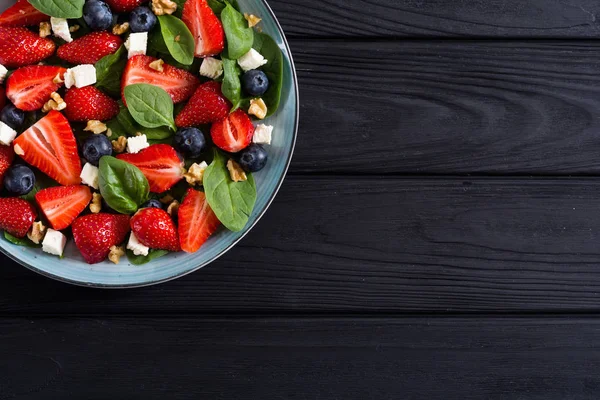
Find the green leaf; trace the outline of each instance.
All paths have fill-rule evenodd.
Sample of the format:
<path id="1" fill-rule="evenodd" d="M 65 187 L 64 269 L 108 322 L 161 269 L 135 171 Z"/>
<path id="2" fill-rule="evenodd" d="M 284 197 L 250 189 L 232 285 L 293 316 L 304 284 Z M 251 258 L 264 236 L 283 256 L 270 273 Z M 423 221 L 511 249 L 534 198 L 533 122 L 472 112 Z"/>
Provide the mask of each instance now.
<path id="1" fill-rule="evenodd" d="M 133 165 L 110 156 L 105 156 L 100 159 L 99 170 L 99 184 L 101 195 L 108 205 L 115 210 L 123 214 L 130 214 L 136 212 L 139 205 L 143 204 L 148 198 L 149 194 L 149 185 L 147 179 L 138 168 Z"/>
<path id="2" fill-rule="evenodd" d="M 134 84 L 125 87 L 124 91 L 125 99 L 129 111 L 136 122 L 145 127 L 150 128 L 155 128 L 165 126 L 172 128 L 175 132 L 176 128 L 174 121 L 173 114 L 173 101 L 167 92 L 163 89 L 159 87 L 147 84 Z"/>
<path id="3" fill-rule="evenodd" d="M 159 250 L 151 249 L 146 257 L 142 255 L 140 256 L 135 255 L 129 248 L 126 252 L 129 262 L 134 265 L 142 265 L 147 263 L 153 260 L 168 254 L 170 252 L 163 250 Z"/>
<path id="4" fill-rule="evenodd" d="M 7 241 L 11 243 L 19 246 L 30 247 L 40 247 L 42 246 L 34 243 L 26 237 L 22 238 L 18 238 L 5 231 L 4 232 L 4 236 Z"/>
<path id="5" fill-rule="evenodd" d="M 157 128 L 147 128 L 140 125 L 134 120 L 129 111 L 124 105 L 120 105 L 120 111 L 115 120 L 115 127 L 120 130 L 118 136 L 136 136 L 138 132 L 146 135 L 149 140 L 160 140 L 168 138 L 172 136 L 173 132 L 167 127 L 162 126 Z M 106 126 L 111 127 L 110 122 Z"/>
<path id="6" fill-rule="evenodd" d="M 236 60 L 248 52 L 252 47 L 254 39 L 254 33 L 253 29 L 248 27 L 248 23 L 241 13 L 228 3 L 221 14 L 221 18 L 226 36 L 228 54 L 229 58 Z"/>
<path id="7" fill-rule="evenodd" d="M 60 18 L 75 19 L 82 17 L 83 13 L 83 8 L 85 0 L 27 0 L 31 5 L 41 12 L 52 17 Z"/>
<path id="8" fill-rule="evenodd" d="M 257 195 L 255 183 L 251 174 L 248 174 L 248 180 L 241 182 L 233 182 L 227 169 L 225 157 L 216 150 L 213 161 L 205 171 L 203 182 L 207 200 L 212 209 L 223 225 L 232 231 L 240 231 L 246 226 L 255 204 Z"/>
<path id="9" fill-rule="evenodd" d="M 216 15 L 220 15 L 223 10 L 226 6 L 227 4 L 225 0 L 208 0 L 208 3 L 211 8 Z M 235 9 L 239 11 L 240 9 L 237 0 L 232 0 L 228 1 Z"/>
<path id="10" fill-rule="evenodd" d="M 163 38 L 161 30 L 154 29 L 156 30 L 151 31 L 149 35 L 148 44 L 147 49 L 148 47 L 148 54 L 150 55 L 154 53 L 169 54 L 169 50 L 167 47 Z"/>
<path id="11" fill-rule="evenodd" d="M 97 79 L 96 87 L 106 92 L 110 95 L 115 97 L 120 95 L 121 87 L 121 77 L 126 66 L 127 62 L 127 52 L 124 46 L 122 46 L 114 53 L 106 56 L 101 59 L 95 64 Z"/>
<path id="12" fill-rule="evenodd" d="M 223 62 L 223 68 L 224 72 L 221 90 L 224 95 L 233 105 L 232 111 L 236 110 L 239 107 L 241 98 L 241 86 L 240 75 L 241 71 L 237 64 L 237 61 L 227 58 L 227 52 L 224 52 L 221 57 Z"/>
<path id="13" fill-rule="evenodd" d="M 188 65 L 192 64 L 194 60 L 195 44 L 194 38 L 189 29 L 182 20 L 171 15 L 162 15 L 158 17 L 163 40 L 171 56 L 176 60 L 184 65 Z"/>
<path id="14" fill-rule="evenodd" d="M 260 69 L 265 73 L 269 79 L 269 88 L 262 98 L 266 103 L 268 110 L 267 116 L 270 116 L 276 112 L 280 103 L 283 80 L 283 55 L 277 43 L 269 36 L 263 33 L 255 33 L 253 48 L 263 55 L 269 62 Z"/>

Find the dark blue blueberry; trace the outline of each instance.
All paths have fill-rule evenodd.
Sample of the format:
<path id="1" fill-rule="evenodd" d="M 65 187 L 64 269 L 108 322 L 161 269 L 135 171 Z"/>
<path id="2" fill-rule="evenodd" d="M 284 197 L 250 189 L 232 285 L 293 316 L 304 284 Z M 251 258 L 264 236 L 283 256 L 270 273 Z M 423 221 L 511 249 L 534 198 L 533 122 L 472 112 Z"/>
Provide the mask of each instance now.
<path id="1" fill-rule="evenodd" d="M 152 199 L 142 205 L 141 208 L 158 208 L 162 209 L 163 205 L 162 204 L 159 200 L 155 199 Z"/>
<path id="2" fill-rule="evenodd" d="M 130 24 L 130 30 L 135 33 L 136 32 L 148 32 L 155 26 L 157 22 L 157 18 L 150 8 L 144 6 L 140 6 L 135 9 L 131 12 L 129 24 Z"/>
<path id="3" fill-rule="evenodd" d="M 257 144 L 252 144 L 238 154 L 238 161 L 240 165 L 245 171 L 250 172 L 257 172 L 263 169 L 266 164 L 268 159 L 268 155 L 265 149 L 261 146 Z"/>
<path id="4" fill-rule="evenodd" d="M 113 21 L 113 15 L 111 9 L 104 1 L 96 0 L 90 0 L 85 3 L 83 10 L 83 17 L 88 26 L 95 31 L 100 31 L 109 29 L 112 25 Z"/>
<path id="5" fill-rule="evenodd" d="M 82 149 L 82 153 L 84 157 L 89 163 L 93 165 L 98 166 L 100 158 L 104 156 L 108 156 L 112 155 L 112 145 L 110 140 L 105 135 L 99 134 L 95 134 L 87 139 L 83 144 Z"/>
<path id="6" fill-rule="evenodd" d="M 174 138 L 174 148 L 189 158 L 195 158 L 199 157 L 206 144 L 205 138 L 202 132 L 198 128 L 182 128 L 177 131 Z"/>
<path id="7" fill-rule="evenodd" d="M 12 104 L 7 104 L 0 113 L 0 120 L 13 129 L 18 131 L 22 126 L 24 122 L 25 115 L 24 111 L 17 108 Z"/>
<path id="8" fill-rule="evenodd" d="M 251 96 L 261 96 L 268 90 L 269 86 L 269 79 L 263 71 L 257 70 L 251 70 L 243 74 L 241 81 L 243 88 L 246 93 Z"/>
<path id="9" fill-rule="evenodd" d="M 17 195 L 24 195 L 28 193 L 33 189 L 36 180 L 33 171 L 25 165 L 15 165 L 6 172 L 4 179 L 4 187 L 10 192 Z"/>

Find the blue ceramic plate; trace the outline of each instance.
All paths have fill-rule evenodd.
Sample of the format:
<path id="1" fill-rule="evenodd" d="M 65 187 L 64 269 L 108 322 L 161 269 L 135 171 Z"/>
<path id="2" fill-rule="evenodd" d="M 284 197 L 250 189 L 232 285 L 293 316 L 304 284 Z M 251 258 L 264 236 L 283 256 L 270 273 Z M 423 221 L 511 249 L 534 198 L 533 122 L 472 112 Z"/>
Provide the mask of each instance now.
<path id="1" fill-rule="evenodd" d="M 297 133 L 299 113 L 298 87 L 291 53 L 283 32 L 271 9 L 264 0 L 238 0 L 243 11 L 252 13 L 262 18 L 261 24 L 263 31 L 273 37 L 282 50 L 284 58 L 284 75 L 281 104 L 278 112 L 266 121 L 274 126 L 273 143 L 268 148 L 269 162 L 266 168 L 255 175 L 258 193 L 255 209 L 246 228 L 240 232 L 232 232 L 222 229 L 212 236 L 196 254 L 173 253 L 141 266 L 130 265 L 124 256 L 118 266 L 107 261 L 101 264 L 89 265 L 84 262 L 72 240 L 67 245 L 63 259 L 43 253 L 40 249 L 34 249 L 16 246 L 0 238 L 0 251 L 24 266 L 43 275 L 65 282 L 85 286 L 107 288 L 126 288 L 157 284 L 191 273 L 215 260 L 235 245 L 254 226 L 270 205 L 283 181 L 291 160 Z M 0 11 L 14 4 L 14 0 L 0 0 Z"/>

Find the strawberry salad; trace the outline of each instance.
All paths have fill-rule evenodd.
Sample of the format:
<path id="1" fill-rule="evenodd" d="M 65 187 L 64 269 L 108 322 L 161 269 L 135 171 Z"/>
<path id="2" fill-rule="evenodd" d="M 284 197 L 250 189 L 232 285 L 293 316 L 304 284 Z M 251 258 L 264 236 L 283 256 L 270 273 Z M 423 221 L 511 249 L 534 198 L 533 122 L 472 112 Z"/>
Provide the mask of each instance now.
<path id="1" fill-rule="evenodd" d="M 18 245 L 41 248 L 45 252 L 62 257 L 66 244 L 71 238 L 87 263 L 94 264 L 108 259 L 116 264 L 126 254 L 131 264 L 139 265 L 171 252 L 195 253 L 220 226 L 236 232 L 246 227 L 257 197 L 253 174 L 266 167 L 273 129 L 266 120 L 279 108 L 282 81 L 283 57 L 275 41 L 260 30 L 261 17 L 241 12 L 236 0 L 19 0 L 0 15 L 0 227 L 7 241 Z"/>

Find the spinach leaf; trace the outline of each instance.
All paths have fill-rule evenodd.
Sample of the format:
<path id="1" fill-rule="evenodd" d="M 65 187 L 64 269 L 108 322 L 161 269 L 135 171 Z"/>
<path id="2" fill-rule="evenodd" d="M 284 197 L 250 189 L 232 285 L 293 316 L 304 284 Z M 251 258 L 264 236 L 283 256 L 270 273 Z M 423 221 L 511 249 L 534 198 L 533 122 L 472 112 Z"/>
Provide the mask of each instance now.
<path id="1" fill-rule="evenodd" d="M 29 247 L 41 247 L 41 245 L 36 244 L 30 240 L 26 237 L 22 238 L 18 238 L 5 231 L 4 234 L 5 239 L 9 242 L 16 245 L 20 246 Z"/>
<path id="2" fill-rule="evenodd" d="M 236 60 L 233 60 L 227 57 L 227 50 L 221 56 L 223 63 L 223 68 L 224 72 L 222 85 L 221 88 L 223 94 L 233 105 L 232 112 L 239 108 L 241 97 L 241 86 L 240 75 L 241 71 L 237 64 Z"/>
<path id="3" fill-rule="evenodd" d="M 228 3 L 221 14 L 221 18 L 227 41 L 227 47 L 229 58 L 236 60 L 248 52 L 252 48 L 254 33 L 253 29 L 248 27 L 248 23 L 241 13 Z"/>
<path id="4" fill-rule="evenodd" d="M 146 257 L 142 255 L 140 256 L 135 255 L 129 248 L 126 252 L 129 262 L 134 265 L 142 265 L 147 263 L 155 259 L 163 256 L 169 253 L 168 251 L 162 250 L 151 249 Z"/>
<path id="5" fill-rule="evenodd" d="M 254 207 L 257 195 L 255 183 L 251 174 L 248 174 L 248 180 L 241 182 L 233 182 L 226 167 L 226 158 L 216 150 L 213 161 L 205 171 L 203 182 L 206 196 L 209 204 L 216 215 L 223 225 L 232 231 L 241 231 L 246 225 Z"/>
<path id="6" fill-rule="evenodd" d="M 165 54 L 169 54 L 169 50 L 166 45 L 161 30 L 156 30 L 151 31 L 149 35 L 148 43 L 147 47 L 149 55 L 159 55 L 157 53 Z"/>
<path id="7" fill-rule="evenodd" d="M 149 185 L 147 179 L 138 168 L 133 165 L 110 156 L 105 156 L 100 159 L 99 168 L 99 184 L 101 195 L 109 206 L 118 212 L 125 214 L 130 214 L 136 212 L 138 207 L 148 199 L 149 193 Z"/>
<path id="8" fill-rule="evenodd" d="M 182 16 L 183 9 L 186 2 L 186 0 L 173 0 L 178 6 L 176 11 L 175 11 L 173 15 L 179 18 L 183 17 Z"/>
<path id="9" fill-rule="evenodd" d="M 31 5 L 41 12 L 52 17 L 61 18 L 76 19 L 82 17 L 83 13 L 83 8 L 85 0 L 27 0 Z"/>
<path id="10" fill-rule="evenodd" d="M 167 92 L 163 89 L 159 87 L 147 84 L 134 84 L 125 87 L 124 94 L 128 109 L 135 121 L 141 125 L 148 128 L 155 128 L 163 126 L 167 126 L 171 128 L 175 131 L 177 129 L 174 122 L 173 113 L 173 101 Z"/>
<path id="11" fill-rule="evenodd" d="M 162 15 L 158 17 L 160 28 L 163 40 L 171 56 L 179 62 L 185 65 L 189 65 L 194 62 L 195 43 L 193 35 L 183 21 L 178 18 L 171 15 Z"/>
<path id="12" fill-rule="evenodd" d="M 110 95 L 115 97 L 120 95 L 121 87 L 121 77 L 127 63 L 127 52 L 124 46 L 121 46 L 117 52 L 106 56 L 101 59 L 95 64 L 97 79 L 96 87 L 106 92 Z"/>
<path id="13" fill-rule="evenodd" d="M 120 127 L 123 134 L 117 136 L 135 136 L 139 132 L 140 132 L 146 135 L 148 139 L 157 140 L 169 138 L 173 133 L 168 128 L 163 126 L 155 128 L 147 128 L 143 127 L 136 122 L 129 111 L 124 105 L 120 105 L 120 111 L 116 118 L 118 125 L 117 129 Z M 109 124 L 106 125 L 110 127 Z"/>
<path id="14" fill-rule="evenodd" d="M 270 36 L 263 33 L 255 33 L 253 48 L 263 55 L 269 62 L 261 68 L 265 73 L 269 79 L 269 88 L 262 98 L 265 102 L 268 108 L 267 116 L 270 116 L 276 112 L 280 103 L 283 80 L 283 56 L 281 50 L 277 44 Z"/>
<path id="15" fill-rule="evenodd" d="M 220 15 L 223 10 L 226 6 L 227 4 L 225 0 L 208 0 L 208 4 L 213 11 L 216 15 Z M 239 11 L 240 9 L 237 0 L 231 0 L 227 2 L 232 5 L 235 9 Z"/>

